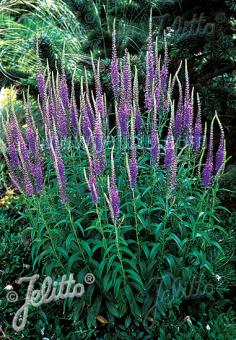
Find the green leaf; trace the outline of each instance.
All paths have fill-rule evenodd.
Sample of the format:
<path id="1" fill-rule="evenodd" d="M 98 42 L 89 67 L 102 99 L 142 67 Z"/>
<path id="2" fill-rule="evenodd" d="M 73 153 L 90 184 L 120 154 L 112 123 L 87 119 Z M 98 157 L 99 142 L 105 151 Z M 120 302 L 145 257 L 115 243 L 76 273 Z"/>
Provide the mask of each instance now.
<path id="1" fill-rule="evenodd" d="M 114 317 L 119 318 L 120 316 L 120 314 L 115 304 L 111 301 L 106 300 L 108 301 L 106 301 L 106 306 L 108 310 Z"/>

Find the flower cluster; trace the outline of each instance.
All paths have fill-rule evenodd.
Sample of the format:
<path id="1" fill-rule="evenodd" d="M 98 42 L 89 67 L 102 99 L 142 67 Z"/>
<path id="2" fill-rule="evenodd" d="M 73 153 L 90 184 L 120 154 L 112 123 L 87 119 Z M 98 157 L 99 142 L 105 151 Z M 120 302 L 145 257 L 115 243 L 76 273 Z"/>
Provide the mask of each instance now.
<path id="1" fill-rule="evenodd" d="M 143 150 L 149 149 L 150 166 L 164 169 L 167 177 L 167 185 L 173 193 L 177 185 L 178 155 L 178 148 L 191 150 L 196 157 L 204 152 L 205 148 L 203 144 L 200 97 L 197 93 L 197 112 L 194 112 L 194 91 L 190 88 L 187 61 L 185 63 L 185 83 L 183 87 L 178 76 L 182 66 L 182 62 L 173 77 L 169 73 L 169 61 L 166 36 L 164 38 L 164 57 L 159 53 L 157 39 L 154 47 L 152 33 L 152 23 L 150 19 L 150 25 L 146 58 L 146 74 L 144 100 L 143 106 L 140 102 L 138 72 L 136 67 L 133 75 L 130 55 L 126 49 L 123 60 L 118 60 L 116 45 L 116 34 L 115 29 L 112 36 L 112 55 L 110 71 L 116 121 L 116 136 L 110 128 L 111 124 L 107 110 L 106 99 L 102 86 L 99 62 L 95 66 L 92 62 L 95 82 L 95 91 L 90 91 L 86 75 L 81 81 L 79 96 L 74 81 L 69 87 L 64 69 L 61 74 L 53 75 L 48 70 L 45 76 L 39 67 L 37 78 L 40 100 L 40 107 L 45 130 L 45 142 L 49 147 L 50 155 L 54 165 L 62 203 L 68 202 L 66 173 L 61 146 L 67 138 L 76 137 L 76 142 L 84 146 L 88 160 L 88 169 L 84 173 L 93 204 L 99 204 L 101 192 L 106 189 L 100 187 L 104 181 L 100 181 L 101 177 L 107 177 L 106 170 L 110 163 L 110 175 L 108 179 L 108 193 L 107 198 L 110 209 L 111 217 L 114 221 L 120 217 L 120 196 L 117 184 L 116 175 L 119 171 L 114 160 L 114 149 L 112 147 L 111 162 L 107 156 L 112 140 L 115 148 L 119 146 L 119 156 L 126 154 L 127 180 L 133 192 L 138 183 L 140 174 L 138 152 L 138 141 L 142 139 L 148 143 Z M 29 196 L 41 192 L 43 188 L 43 159 L 38 134 L 27 97 L 25 104 L 26 110 L 26 128 L 23 132 L 16 118 L 14 111 L 10 112 L 7 120 L 4 125 L 7 147 L 5 156 L 11 178 L 15 187 Z M 215 164 L 213 166 L 213 122 L 212 122 L 206 162 L 203 168 L 202 181 L 204 187 L 210 187 L 214 171 L 218 173 L 222 171 L 225 160 L 225 149 L 224 132 L 220 122 L 221 136 Z M 178 99 L 173 101 L 174 87 L 177 87 Z M 161 153 L 162 148 L 161 142 L 164 138 L 164 159 Z M 81 98 L 78 106 L 76 101 L 77 97 Z"/>
<path id="2" fill-rule="evenodd" d="M 29 100 L 28 97 L 25 102 L 26 114 L 26 124 L 24 129 L 21 128 L 16 117 L 14 110 L 10 111 L 7 119 L 4 123 L 4 129 L 6 140 L 6 149 L 3 153 L 8 166 L 9 174 L 14 185 L 20 192 L 25 192 L 28 197 L 36 193 L 40 193 L 43 189 L 43 163 L 38 132 L 31 112 Z"/>

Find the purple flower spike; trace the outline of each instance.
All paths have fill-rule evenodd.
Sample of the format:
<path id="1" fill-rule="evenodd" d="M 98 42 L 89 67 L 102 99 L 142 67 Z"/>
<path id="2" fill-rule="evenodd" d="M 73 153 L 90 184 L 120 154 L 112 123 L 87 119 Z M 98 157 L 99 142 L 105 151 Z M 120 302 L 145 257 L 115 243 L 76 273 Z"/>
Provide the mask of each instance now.
<path id="1" fill-rule="evenodd" d="M 199 95 L 197 93 L 198 111 L 197 116 L 194 128 L 193 146 L 193 149 L 197 152 L 200 150 L 202 138 L 202 130 L 201 113 L 201 107 Z"/>
<path id="2" fill-rule="evenodd" d="M 154 108 L 153 121 L 151 133 L 151 142 L 150 153 L 152 160 L 152 162 L 156 165 L 158 165 L 159 164 L 160 150 L 159 140 L 157 126 L 157 112 L 156 103 L 154 99 Z"/>
<path id="3" fill-rule="evenodd" d="M 128 175 L 129 179 L 130 187 L 133 188 L 135 187 L 137 183 L 138 171 L 138 165 L 136 155 L 135 136 L 134 116 L 132 112 L 131 121 L 131 155 L 130 160 L 127 164 Z"/>
<path id="4" fill-rule="evenodd" d="M 118 113 L 119 122 L 120 132 L 122 136 L 127 136 L 128 132 L 128 112 L 126 103 L 122 101 L 120 104 L 119 108 Z"/>
<path id="5" fill-rule="evenodd" d="M 141 117 L 141 113 L 139 105 L 139 89 L 138 78 L 137 69 L 135 69 L 135 74 L 133 88 L 133 105 L 135 121 L 135 127 L 137 132 L 138 132 L 142 131 L 143 125 L 142 119 Z"/>
<path id="6" fill-rule="evenodd" d="M 156 108 L 158 111 L 160 103 L 162 95 L 161 90 L 161 83 L 160 66 L 160 56 L 157 61 L 157 63 L 155 71 L 155 75 L 154 90 L 155 102 Z"/>
<path id="7" fill-rule="evenodd" d="M 83 112 L 82 115 L 82 128 L 84 137 L 86 141 L 86 143 L 90 143 L 91 139 L 91 129 L 90 122 L 86 114 L 86 112 Z"/>
<path id="8" fill-rule="evenodd" d="M 43 111 L 45 112 L 46 106 L 46 82 L 42 71 L 40 67 L 38 70 L 37 77 L 37 85 L 39 92 L 39 94 L 42 106 Z"/>
<path id="9" fill-rule="evenodd" d="M 71 97 L 70 104 L 70 110 L 69 108 L 70 114 L 70 125 L 72 129 L 73 132 L 76 133 L 78 132 L 78 113 L 77 106 L 76 102 L 75 95 L 74 80 L 72 83 Z"/>
<path id="10" fill-rule="evenodd" d="M 23 179 L 24 187 L 24 191 L 27 196 L 32 196 L 34 193 L 34 188 L 31 180 L 29 171 L 27 167 L 26 158 L 25 160 L 25 155 L 23 155 L 21 149 L 19 145 L 18 149 L 19 155 L 20 156 Z"/>
<path id="11" fill-rule="evenodd" d="M 26 134 L 28 142 L 29 148 L 32 153 L 34 153 L 36 149 L 36 134 L 33 128 L 27 126 L 26 130 Z"/>
<path id="12" fill-rule="evenodd" d="M 85 98 L 85 108 L 87 115 L 87 116 L 89 119 L 91 127 L 95 126 L 94 125 L 94 115 L 91 103 L 89 97 L 88 93 L 86 93 Z"/>
<path id="13" fill-rule="evenodd" d="M 96 179 L 92 166 L 90 166 L 90 171 L 89 175 L 88 186 L 91 196 L 92 202 L 95 204 L 97 204 L 99 199 L 99 195 L 97 182 Z"/>
<path id="14" fill-rule="evenodd" d="M 129 50 L 125 49 L 125 59 L 123 69 L 123 80 L 124 92 L 128 109 L 130 108 L 132 100 L 132 78 L 130 64 L 128 51 Z M 129 115 L 131 112 L 131 110 L 129 110 Z"/>
<path id="15" fill-rule="evenodd" d="M 29 154 L 28 149 L 25 142 L 23 138 L 22 139 L 19 143 L 18 145 L 23 159 L 25 160 L 23 161 L 29 161 L 30 157 Z"/>
<path id="16" fill-rule="evenodd" d="M 207 188 L 210 186 L 212 180 L 213 170 L 213 165 L 212 161 L 208 160 L 205 165 L 203 171 L 203 185 L 206 189 Z"/>
<path id="17" fill-rule="evenodd" d="M 223 170 L 223 166 L 225 161 L 226 153 L 225 143 L 224 136 L 224 131 L 222 126 L 220 122 L 219 121 L 220 126 L 221 134 L 219 146 L 216 155 L 215 170 L 217 174 Z"/>
<path id="18" fill-rule="evenodd" d="M 95 81 L 96 99 L 96 106 L 97 110 L 99 113 L 101 117 L 101 119 L 105 119 L 105 114 L 106 116 L 104 101 L 102 89 L 100 78 L 100 64 L 98 60 L 98 63 L 97 70 L 95 70 Z"/>
<path id="19" fill-rule="evenodd" d="M 59 135 L 60 137 L 65 138 L 66 138 L 68 134 L 67 123 L 67 118 L 66 113 L 61 102 L 59 98 L 58 97 L 57 106 L 57 124 Z"/>
<path id="20" fill-rule="evenodd" d="M 138 166 L 136 156 L 135 148 L 136 147 L 132 146 L 131 153 L 131 158 L 129 162 L 128 168 L 128 172 L 129 178 L 130 187 L 133 188 L 135 187 L 137 183 L 138 171 Z"/>
<path id="21" fill-rule="evenodd" d="M 169 60 L 168 56 L 168 52 L 166 38 L 166 34 L 164 34 L 164 61 L 163 65 L 161 69 L 161 76 L 160 74 L 161 80 L 161 85 L 162 93 L 165 94 L 167 88 L 167 84 L 168 74 L 169 73 L 168 68 Z"/>
<path id="22" fill-rule="evenodd" d="M 9 138 L 9 142 L 11 138 L 11 142 L 17 147 L 19 142 L 23 139 L 22 134 L 17 120 L 14 113 L 10 111 L 10 113 L 11 115 L 12 113 L 13 117 L 10 121 L 10 126 L 6 137 Z"/>
<path id="23" fill-rule="evenodd" d="M 17 166 L 16 167 L 20 165 L 20 162 L 17 151 L 14 145 L 9 145 L 7 149 L 9 157 L 9 160 L 13 167 Z"/>
<path id="24" fill-rule="evenodd" d="M 187 140 L 188 144 L 191 144 L 192 142 L 192 133 L 193 113 L 193 106 L 191 100 L 190 94 L 189 79 L 188 72 L 187 61 L 185 61 L 185 93 L 183 109 L 183 128 L 184 128 L 187 135 Z"/>
<path id="25" fill-rule="evenodd" d="M 175 146 L 172 129 L 172 123 L 171 121 L 170 125 L 166 141 L 165 148 L 165 162 L 164 160 L 165 166 L 169 174 L 169 185 L 171 190 L 174 190 L 176 186 L 177 163 L 177 162 L 175 154 Z"/>
<path id="26" fill-rule="evenodd" d="M 93 203 L 97 204 L 99 199 L 99 192 L 95 174 L 96 174 L 94 167 L 94 164 L 92 160 L 88 146 L 86 143 L 85 138 L 84 141 L 84 146 L 87 154 L 89 166 L 89 180 L 87 177 L 85 169 L 84 170 L 84 175 L 88 186 L 89 192 L 90 190 L 91 199 Z"/>
<path id="27" fill-rule="evenodd" d="M 120 83 L 119 74 L 119 67 L 117 55 L 116 42 L 116 31 L 114 30 L 112 34 L 112 56 L 110 72 L 111 72 L 111 80 L 113 89 L 113 93 L 116 100 L 118 99 L 119 93 L 119 87 Z"/>
<path id="28" fill-rule="evenodd" d="M 42 192 L 43 188 L 43 176 L 41 164 L 31 164 L 30 168 L 31 170 L 31 174 L 34 176 L 36 184 L 36 192 L 38 193 Z"/>
<path id="29" fill-rule="evenodd" d="M 32 196 L 34 193 L 34 188 L 32 183 L 27 173 L 23 172 L 24 178 L 24 189 L 27 196 Z"/>
<path id="30" fill-rule="evenodd" d="M 65 72 L 63 69 L 62 74 L 62 78 L 59 85 L 59 90 L 61 101 L 63 105 L 64 110 L 69 111 L 70 103 L 69 98 L 69 94 L 67 82 Z"/>
<path id="31" fill-rule="evenodd" d="M 111 162 L 111 177 L 109 186 L 108 191 L 109 189 L 109 204 L 111 217 L 113 221 L 114 221 L 120 217 L 120 200 L 118 191 L 116 183 L 116 179 L 114 162 L 113 155 L 113 151 L 112 149 Z"/>
<path id="32" fill-rule="evenodd" d="M 180 138 L 182 134 L 183 122 L 183 98 L 182 87 L 180 82 L 178 78 L 177 78 L 179 89 L 179 96 L 177 109 L 175 119 L 175 134 L 177 138 Z"/>
<path id="33" fill-rule="evenodd" d="M 205 165 L 203 171 L 203 176 L 202 183 L 205 188 L 211 187 L 210 186 L 212 181 L 213 173 L 213 124 L 214 118 L 211 125 L 211 127 L 210 136 L 208 149 L 208 153 Z"/>
<path id="34" fill-rule="evenodd" d="M 81 110 L 80 108 L 82 119 L 82 127 L 83 133 L 86 143 L 88 143 L 88 145 L 91 141 L 91 135 L 92 129 L 89 117 L 88 118 L 86 107 L 84 95 L 82 92 L 81 97 Z M 100 133 L 98 137 L 96 134 L 96 143 L 98 143 L 98 138 L 100 135 Z"/>
<path id="35" fill-rule="evenodd" d="M 53 119 L 56 119 L 56 112 L 55 103 L 52 97 L 52 93 L 51 92 L 50 98 L 47 103 L 47 107 L 45 115 L 45 128 L 50 129 L 50 128 L 52 124 Z"/>
<path id="36" fill-rule="evenodd" d="M 97 111 L 96 116 L 95 125 L 93 134 L 92 138 L 93 140 L 94 158 L 93 162 L 94 170 L 96 175 L 100 175 L 105 168 L 106 164 L 104 146 L 104 138 L 101 124 L 101 120 L 100 115 Z"/>
<path id="37" fill-rule="evenodd" d="M 146 78 L 145 97 L 145 105 L 146 109 L 150 112 L 152 108 L 153 105 L 152 100 L 152 91 L 154 76 L 154 53 L 153 49 L 152 32 L 152 18 L 150 17 L 149 29 L 148 46 L 146 56 Z"/>
<path id="38" fill-rule="evenodd" d="M 173 135 L 172 131 L 172 127 L 170 126 L 169 128 L 167 137 L 165 145 L 165 158 L 164 162 L 166 169 L 171 169 L 172 166 L 174 162 L 175 158 L 175 148 Z"/>
<path id="39" fill-rule="evenodd" d="M 120 201 L 119 194 L 117 188 L 113 186 L 114 187 L 110 187 L 109 193 L 109 197 L 111 210 L 111 218 L 114 220 L 118 219 L 120 216 Z"/>
<path id="40" fill-rule="evenodd" d="M 16 172 L 13 165 L 12 165 L 11 161 L 5 153 L 3 153 L 4 157 L 6 161 L 7 166 L 10 178 L 15 188 L 19 190 L 21 192 L 23 192 L 20 181 L 19 177 Z"/>
<path id="41" fill-rule="evenodd" d="M 128 132 L 128 111 L 127 104 L 125 96 L 125 91 L 123 82 L 123 78 L 122 80 L 121 87 L 121 93 L 119 106 L 118 111 L 118 117 L 120 134 L 123 136 L 127 136 Z"/>
<path id="42" fill-rule="evenodd" d="M 58 143 L 58 142 L 54 137 L 54 143 L 51 138 L 51 140 L 50 144 L 51 152 L 53 157 L 53 161 L 56 172 L 59 189 L 61 200 L 62 204 L 65 204 L 67 201 L 66 188 L 67 180 L 66 182 L 65 170 L 64 166 L 60 153 Z"/>
<path id="43" fill-rule="evenodd" d="M 26 108 L 25 112 L 26 118 L 26 126 L 27 124 L 26 131 L 26 136 L 28 143 L 30 153 L 33 154 L 36 152 L 36 148 L 37 136 L 35 125 L 31 111 L 29 98 L 27 95 L 27 100 L 25 103 Z"/>

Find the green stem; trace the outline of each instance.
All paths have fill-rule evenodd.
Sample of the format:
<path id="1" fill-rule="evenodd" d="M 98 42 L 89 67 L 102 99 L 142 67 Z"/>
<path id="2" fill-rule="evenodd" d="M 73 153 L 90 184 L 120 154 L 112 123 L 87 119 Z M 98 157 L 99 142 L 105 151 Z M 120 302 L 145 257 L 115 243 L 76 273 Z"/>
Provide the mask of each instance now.
<path id="1" fill-rule="evenodd" d="M 37 208 L 39 212 L 41 218 L 46 228 L 50 241 L 52 246 L 53 252 L 58 262 L 63 270 L 65 269 L 65 268 L 62 262 L 58 256 L 56 249 L 56 246 L 53 239 L 50 228 L 48 225 L 47 221 L 45 220 L 44 215 L 41 208 L 40 202 L 37 202 Z M 34 202 L 36 201 L 35 199 Z"/>
<path id="2" fill-rule="evenodd" d="M 135 221 L 136 237 L 136 239 L 138 247 L 139 256 L 140 258 L 140 247 L 139 234 L 138 227 L 137 214 L 137 210 L 135 202 L 135 195 L 134 188 L 132 188 L 133 202 L 134 215 Z"/>
<path id="3" fill-rule="evenodd" d="M 70 223 L 72 230 L 73 233 L 81 254 L 83 259 L 83 261 L 88 271 L 88 272 L 92 272 L 91 271 L 87 263 L 86 258 L 84 254 L 83 248 L 81 246 L 80 241 L 77 234 L 74 224 L 71 212 L 70 206 L 67 204 L 66 203 L 66 207 L 69 217 Z"/>
<path id="4" fill-rule="evenodd" d="M 124 285 L 126 285 L 126 277 L 123 265 L 122 256 L 120 252 L 119 245 L 119 229 L 117 225 L 116 221 L 114 221 L 115 233 L 115 242 L 117 250 L 117 255 L 121 265 L 121 269 L 123 276 L 124 281 Z"/>
<path id="5" fill-rule="evenodd" d="M 160 275 L 160 270 L 163 262 L 163 258 L 165 247 L 165 231 L 166 225 L 168 218 L 168 217 L 167 213 L 166 213 L 168 209 L 167 208 L 168 198 L 167 196 L 166 201 L 165 214 L 163 218 L 163 223 L 162 234 L 161 247 L 160 256 L 160 260 L 158 264 L 158 270 L 157 275 Z"/>
<path id="6" fill-rule="evenodd" d="M 152 177 L 152 181 L 153 179 L 152 183 L 151 196 L 151 200 L 150 205 L 148 211 L 148 222 L 149 220 L 148 224 L 150 227 L 150 219 L 151 221 L 150 211 L 153 206 L 153 198 L 154 188 L 155 176 L 154 178 L 155 172 L 154 168 L 153 166 Z"/>
<path id="7" fill-rule="evenodd" d="M 96 211 L 99 223 L 102 236 L 104 248 L 105 248 L 105 251 L 107 251 L 107 241 L 103 230 L 100 216 L 98 206 L 96 203 Z"/>

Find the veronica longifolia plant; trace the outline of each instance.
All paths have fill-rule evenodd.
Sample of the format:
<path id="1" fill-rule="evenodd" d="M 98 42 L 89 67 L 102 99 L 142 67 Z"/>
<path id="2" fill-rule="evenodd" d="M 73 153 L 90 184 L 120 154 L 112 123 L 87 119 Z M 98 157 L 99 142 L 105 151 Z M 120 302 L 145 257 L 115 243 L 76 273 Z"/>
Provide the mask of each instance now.
<path id="1" fill-rule="evenodd" d="M 9 114 L 4 124 L 6 144 L 4 154 L 13 186 L 22 193 L 26 206 L 25 215 L 31 222 L 34 264 L 43 265 L 44 272 L 48 274 L 70 272 L 76 273 L 78 282 L 82 282 L 86 272 L 94 273 L 96 281 L 85 296 L 76 301 L 77 305 L 75 319 L 83 318 L 85 309 L 88 314 L 87 321 L 90 326 L 96 326 L 96 314 L 104 314 L 111 323 L 117 318 L 131 317 L 144 324 L 148 314 L 165 315 L 169 309 L 184 300 L 177 292 L 186 292 L 191 281 L 195 288 L 204 290 L 204 283 L 211 279 L 215 288 L 214 277 L 217 269 L 209 260 L 212 254 L 221 250 L 215 230 L 220 229 L 213 216 L 216 206 L 217 180 L 225 162 L 225 148 L 224 133 L 221 126 L 221 138 L 215 161 L 213 151 L 213 131 L 215 118 L 212 123 L 207 149 L 202 134 L 201 108 L 199 95 L 194 106 L 195 95 L 191 90 L 188 77 L 187 63 L 185 63 L 185 83 L 181 84 L 178 77 L 181 65 L 175 75 L 169 75 L 167 44 L 163 60 L 153 47 L 152 28 L 150 23 L 146 61 L 146 69 L 145 92 L 145 103 L 141 103 L 139 95 L 138 69 L 134 70 L 127 50 L 122 62 L 118 59 L 116 47 L 116 35 L 114 31 L 111 64 L 111 78 L 113 98 L 109 106 L 113 109 L 108 113 L 100 75 L 100 67 L 94 65 L 95 93 L 91 92 L 87 83 L 80 85 L 80 106 L 74 95 L 79 91 L 73 82 L 71 90 L 68 85 L 65 74 L 51 75 L 48 69 L 45 75 L 40 70 L 37 76 L 45 136 L 39 134 L 27 101 L 26 106 L 27 130 L 21 129 L 13 109 Z M 108 120 L 113 111 L 116 116 L 116 126 Z M 175 101 L 172 95 L 175 85 L 179 94 Z M 166 299 L 171 293 L 173 299 L 167 303 Z M 180 286 L 176 287 L 176 279 Z"/>

